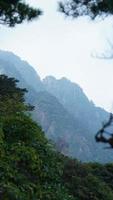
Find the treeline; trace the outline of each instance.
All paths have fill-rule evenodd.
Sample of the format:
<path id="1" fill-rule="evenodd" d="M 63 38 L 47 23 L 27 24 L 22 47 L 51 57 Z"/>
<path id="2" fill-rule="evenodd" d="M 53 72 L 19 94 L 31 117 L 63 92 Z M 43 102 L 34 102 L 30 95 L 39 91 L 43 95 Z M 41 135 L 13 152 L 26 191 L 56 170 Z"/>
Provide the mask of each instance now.
<path id="1" fill-rule="evenodd" d="M 113 200 L 113 164 L 109 164 L 103 165 L 96 163 L 82 163 L 77 160 L 69 158 L 56 151 L 52 144 L 46 139 L 44 134 L 40 126 L 33 121 L 30 116 L 30 112 L 34 107 L 25 102 L 24 96 L 26 92 L 26 89 L 22 89 L 17 86 L 18 81 L 13 78 L 9 78 L 4 75 L 0 75 L 0 200 L 90 200 Z"/>

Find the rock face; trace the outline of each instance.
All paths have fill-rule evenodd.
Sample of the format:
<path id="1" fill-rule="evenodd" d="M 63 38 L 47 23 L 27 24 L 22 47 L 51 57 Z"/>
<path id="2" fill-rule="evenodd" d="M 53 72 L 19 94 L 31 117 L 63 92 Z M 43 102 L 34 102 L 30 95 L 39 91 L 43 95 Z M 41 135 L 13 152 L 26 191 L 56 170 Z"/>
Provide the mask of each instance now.
<path id="1" fill-rule="evenodd" d="M 43 81 L 45 87 L 47 91 L 57 98 L 59 101 L 65 108 L 74 118 L 78 125 L 80 125 L 79 129 L 80 128 L 85 131 L 89 131 L 94 132 L 98 130 L 99 126 L 101 126 L 100 122 L 106 120 L 108 113 L 103 109 L 97 107 L 90 101 L 89 100 L 80 87 L 80 86 L 72 82 L 65 78 L 58 80 L 51 76 L 47 76 Z M 82 123 L 82 127 L 81 125 Z"/>
<path id="2" fill-rule="evenodd" d="M 58 80 L 51 76 L 47 77 L 42 81 L 35 70 L 26 62 L 22 60 L 17 56 L 10 52 L 0 51 L 0 73 L 5 74 L 9 76 L 14 77 L 20 81 L 19 84 L 20 87 L 25 87 L 29 91 L 26 96 L 26 100 L 30 103 L 36 107 L 32 114 L 33 118 L 41 125 L 46 134 L 48 138 L 55 142 L 56 148 L 60 151 L 65 154 L 79 159 L 83 161 L 92 161 L 107 162 L 112 161 L 112 152 L 105 151 L 102 146 L 95 143 L 94 136 L 97 130 L 101 127 L 101 123 L 107 119 L 109 115 L 104 109 L 96 107 L 86 96 L 81 88 L 76 84 L 72 82 L 65 78 Z"/>

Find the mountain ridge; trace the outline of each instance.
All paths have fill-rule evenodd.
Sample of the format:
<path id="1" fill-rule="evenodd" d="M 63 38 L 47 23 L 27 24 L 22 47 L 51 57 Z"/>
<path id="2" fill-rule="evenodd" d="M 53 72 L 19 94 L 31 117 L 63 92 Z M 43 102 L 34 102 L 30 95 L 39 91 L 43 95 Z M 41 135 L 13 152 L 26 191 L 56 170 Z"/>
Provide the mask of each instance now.
<path id="1" fill-rule="evenodd" d="M 96 107 L 87 97 L 83 91 L 78 84 L 74 83 L 63 77 L 62 79 L 58 80 L 52 76 L 46 77 L 42 82 L 36 71 L 26 62 L 17 57 L 13 54 L 8 52 L 0 51 L 0 71 L 5 74 L 9 76 L 13 76 L 17 79 L 19 79 L 21 87 L 25 87 L 29 91 L 26 97 L 28 102 L 35 106 L 35 109 L 33 113 L 33 117 L 42 127 L 47 137 L 55 142 L 56 146 L 61 152 L 65 154 L 79 159 L 83 161 L 92 161 L 107 162 L 111 160 L 112 154 L 106 152 L 106 157 L 104 156 L 105 152 L 103 150 L 101 145 L 96 144 L 94 137 L 95 133 L 101 126 L 102 121 L 107 120 L 109 114 L 104 109 Z M 49 86 L 48 87 L 47 78 L 49 82 Z"/>

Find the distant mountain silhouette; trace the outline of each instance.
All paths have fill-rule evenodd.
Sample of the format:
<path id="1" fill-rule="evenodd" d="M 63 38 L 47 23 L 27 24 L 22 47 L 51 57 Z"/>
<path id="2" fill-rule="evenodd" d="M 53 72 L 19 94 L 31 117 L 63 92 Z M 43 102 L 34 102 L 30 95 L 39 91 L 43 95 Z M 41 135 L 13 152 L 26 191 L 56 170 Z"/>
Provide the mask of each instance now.
<path id="1" fill-rule="evenodd" d="M 66 78 L 62 78 L 58 80 L 55 78 L 51 76 L 47 76 L 43 81 L 45 87 L 47 91 L 57 98 L 60 102 L 68 111 L 74 118 L 80 126 L 79 128 L 81 128 L 81 122 L 82 124 L 82 130 L 95 133 L 101 125 L 100 121 L 105 121 L 108 115 L 108 113 L 103 109 L 96 107 L 92 101 L 89 101 L 89 100 L 80 87 L 80 86 L 75 83 L 72 82 Z"/>
<path id="2" fill-rule="evenodd" d="M 11 77 L 14 77 L 20 81 L 18 86 L 25 87 L 29 91 L 26 96 L 26 100 L 30 103 L 36 107 L 32 114 L 33 118 L 41 125 L 46 134 L 48 138 L 55 142 L 56 148 L 60 151 L 65 154 L 79 159 L 83 161 L 90 161 L 109 162 L 113 160 L 112 152 L 103 149 L 103 146 L 95 143 L 94 137 L 95 133 L 101 126 L 102 122 L 108 119 L 109 114 L 103 109 L 95 106 L 93 102 L 89 100 L 82 90 L 79 85 L 76 84 L 65 78 L 60 79 L 58 80 L 51 76 L 46 77 L 42 82 L 37 73 L 33 67 L 26 62 L 22 60 L 17 56 L 10 52 L 0 51 L 0 73 L 5 74 Z"/>

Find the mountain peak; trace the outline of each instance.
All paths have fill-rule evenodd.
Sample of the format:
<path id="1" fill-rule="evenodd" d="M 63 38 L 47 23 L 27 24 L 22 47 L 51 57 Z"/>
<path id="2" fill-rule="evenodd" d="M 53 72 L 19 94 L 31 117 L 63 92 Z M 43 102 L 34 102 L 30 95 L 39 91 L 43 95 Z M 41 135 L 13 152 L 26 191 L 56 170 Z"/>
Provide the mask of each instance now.
<path id="1" fill-rule="evenodd" d="M 89 100 L 79 85 L 71 81 L 64 77 L 57 79 L 53 76 L 47 76 L 42 82 L 33 67 L 23 60 L 17 56 L 10 52 L 0 51 L 0 71 L 5 74 L 11 77 L 14 77 L 20 81 L 21 87 L 26 88 L 30 91 L 26 94 L 26 99 L 30 104 L 35 106 L 35 110 L 33 111 L 33 115 L 34 119 L 38 121 L 42 127 L 48 137 L 56 142 L 58 147 L 60 143 L 60 150 L 70 156 L 78 158 L 85 161 L 90 161 L 92 160 L 105 162 L 111 160 L 112 154 L 108 155 L 106 152 L 106 156 L 103 156 L 104 152 L 96 145 L 94 139 L 94 135 L 101 126 L 101 122 L 106 120 L 109 114 L 102 109 L 98 108 L 91 102 Z M 66 145 L 66 152 L 62 147 L 62 140 Z M 97 157 L 97 153 L 99 154 Z"/>
<path id="2" fill-rule="evenodd" d="M 23 88 L 22 82 L 26 83 L 28 85 L 33 88 L 37 90 L 43 90 L 43 85 L 41 81 L 39 76 L 34 68 L 27 62 L 23 60 L 18 56 L 11 52 L 7 51 L 0 50 L 0 73 L 3 73 L 11 77 L 13 77 L 13 75 L 16 79 L 21 80 L 21 87 L 22 86 Z"/>

